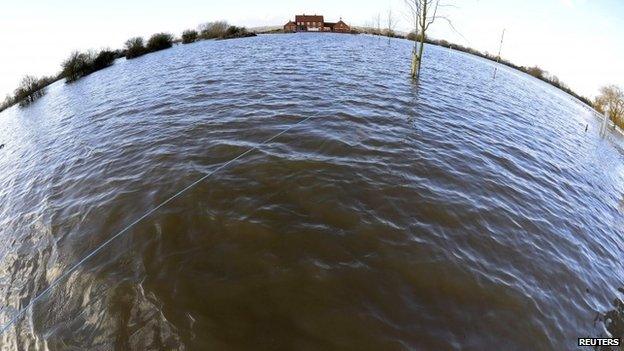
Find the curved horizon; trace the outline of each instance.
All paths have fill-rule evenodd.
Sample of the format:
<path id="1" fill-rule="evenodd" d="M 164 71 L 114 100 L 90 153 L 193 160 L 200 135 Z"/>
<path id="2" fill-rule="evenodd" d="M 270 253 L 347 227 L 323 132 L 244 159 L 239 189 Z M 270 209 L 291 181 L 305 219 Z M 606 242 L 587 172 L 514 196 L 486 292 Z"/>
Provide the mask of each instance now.
<path id="1" fill-rule="evenodd" d="M 0 14 L 0 30 L 11 35 L 0 37 L 0 47 L 7 49 L 0 59 L 0 97 L 13 92 L 22 76 L 30 74 L 37 76 L 52 75 L 59 71 L 60 65 L 72 51 L 102 48 L 120 48 L 126 39 L 136 36 L 145 37 L 157 32 L 168 32 L 178 36 L 184 30 L 212 20 L 224 19 L 235 25 L 243 25 L 249 28 L 280 25 L 300 13 L 320 13 L 333 20 L 341 17 L 352 26 L 365 26 L 372 23 L 379 14 L 383 27 L 388 10 L 392 9 L 399 31 L 410 31 L 402 0 L 393 0 L 386 4 L 369 1 L 357 2 L 353 0 L 337 3 L 325 0 L 312 3 L 300 1 L 271 0 L 260 3 L 242 0 L 223 4 L 207 4 L 193 0 L 183 0 L 173 5 L 164 1 L 152 2 L 140 1 L 129 4 L 117 0 L 105 3 L 88 5 L 74 0 L 58 5 L 40 0 L 28 3 L 13 2 L 5 6 Z M 536 0 L 504 4 L 491 0 L 483 0 L 458 5 L 458 7 L 445 9 L 444 15 L 451 19 L 455 30 L 441 20 L 431 28 L 431 37 L 447 40 L 485 52 L 494 53 L 498 51 L 501 31 L 507 29 L 501 57 L 522 66 L 539 66 L 559 78 L 582 96 L 595 97 L 600 87 L 611 84 L 624 86 L 624 48 L 617 43 L 624 34 L 624 4 L 611 0 L 597 5 L 583 0 L 559 0 L 546 3 Z M 577 24 L 586 22 L 591 23 L 589 31 Z"/>

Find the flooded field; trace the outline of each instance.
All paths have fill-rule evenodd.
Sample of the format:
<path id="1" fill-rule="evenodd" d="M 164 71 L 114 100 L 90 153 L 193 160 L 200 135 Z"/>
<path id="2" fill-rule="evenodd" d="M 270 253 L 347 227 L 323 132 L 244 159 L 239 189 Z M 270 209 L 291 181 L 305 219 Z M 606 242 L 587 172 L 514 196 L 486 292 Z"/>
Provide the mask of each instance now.
<path id="1" fill-rule="evenodd" d="M 620 138 L 599 136 L 600 121 L 579 102 L 530 76 L 502 67 L 493 81 L 494 63 L 472 56 L 428 45 L 420 84 L 409 79 L 410 42 L 349 35 L 293 34 L 224 41 L 202 41 L 118 63 L 72 84 L 54 83 L 43 98 L 26 109 L 10 108 L 0 116 L 0 207 L 0 325 L 6 325 L 22 308 L 77 262 L 151 209 L 210 172 L 217 171 L 125 232 L 55 286 L 0 336 L 0 349 L 101 350 L 558 350 L 575 348 L 577 337 L 603 334 L 601 315 L 611 310 L 624 282 L 624 154 Z M 222 168 L 227 162 L 254 147 L 258 148 Z M 265 144 L 261 143 L 295 124 L 299 124 Z"/>

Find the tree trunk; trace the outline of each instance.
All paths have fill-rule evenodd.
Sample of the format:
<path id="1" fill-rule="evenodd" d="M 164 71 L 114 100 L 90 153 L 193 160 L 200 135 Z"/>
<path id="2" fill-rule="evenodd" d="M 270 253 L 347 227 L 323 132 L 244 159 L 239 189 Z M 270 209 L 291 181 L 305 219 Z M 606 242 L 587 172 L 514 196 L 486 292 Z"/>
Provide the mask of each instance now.
<path id="1" fill-rule="evenodd" d="M 421 64 L 423 56 L 424 46 L 425 36 L 424 31 L 422 35 L 421 34 L 421 39 L 418 56 L 419 60 L 418 58 L 417 74 L 418 78 L 420 76 Z"/>
<path id="2" fill-rule="evenodd" d="M 426 35 L 427 23 L 427 12 L 428 0 L 424 0 L 422 6 L 422 12 L 419 16 L 417 26 L 417 28 L 417 36 L 420 31 L 420 45 L 418 48 L 418 53 L 416 53 L 416 42 L 415 45 L 412 63 L 412 78 L 419 79 L 422 61 L 423 57 L 424 45 Z M 418 42 L 418 36 L 415 41 Z"/>
<path id="3" fill-rule="evenodd" d="M 419 61 L 417 50 L 417 42 L 418 44 L 417 38 L 414 43 L 414 47 L 412 51 L 412 55 L 411 74 L 412 78 L 417 78 L 417 72 L 420 66 Z"/>

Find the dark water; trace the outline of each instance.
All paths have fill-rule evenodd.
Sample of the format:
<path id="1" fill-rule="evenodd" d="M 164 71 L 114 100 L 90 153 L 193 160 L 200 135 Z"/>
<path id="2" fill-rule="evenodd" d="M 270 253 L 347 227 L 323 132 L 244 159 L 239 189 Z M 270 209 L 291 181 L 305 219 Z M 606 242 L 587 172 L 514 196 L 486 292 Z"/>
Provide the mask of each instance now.
<path id="1" fill-rule="evenodd" d="M 132 228 L 62 281 L 1 336 L 1 349 L 100 350 L 448 350 L 574 350 L 577 337 L 604 334 L 604 313 L 611 310 L 624 280 L 624 155 L 619 138 L 598 136 L 599 121 L 572 98 L 530 77 L 503 67 L 492 81 L 493 63 L 436 47 L 427 47 L 423 78 L 418 86 L 408 78 L 410 43 L 361 36 L 319 35 L 281 35 L 180 46 L 127 62 L 123 60 L 72 85 L 54 84 L 46 96 L 27 109 L 11 108 L 0 116 L 0 197 L 0 271 L 1 325 L 5 323 L 75 262 L 168 197 L 252 147 L 260 148 L 228 165 Z M 267 144 L 259 143 L 307 117 L 313 117 Z"/>

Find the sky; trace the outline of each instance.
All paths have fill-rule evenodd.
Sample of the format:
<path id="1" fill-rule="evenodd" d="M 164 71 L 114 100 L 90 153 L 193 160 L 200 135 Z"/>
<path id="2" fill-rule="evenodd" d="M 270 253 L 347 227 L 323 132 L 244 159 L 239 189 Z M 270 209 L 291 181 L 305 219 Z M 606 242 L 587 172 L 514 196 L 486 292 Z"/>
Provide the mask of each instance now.
<path id="1" fill-rule="evenodd" d="M 30 74 L 38 76 L 58 73 L 62 62 L 72 51 L 105 48 L 121 48 L 127 39 L 134 36 L 148 36 L 156 32 L 168 32 L 178 35 L 185 29 L 196 28 L 198 24 L 216 20 L 226 20 L 230 23 L 249 27 L 282 25 L 297 14 L 324 14 L 326 21 L 335 21 L 341 18 L 350 25 L 370 25 L 380 13 L 384 23 L 390 8 L 397 22 L 396 30 L 409 31 L 410 25 L 404 0 L 267 0 L 263 1 L 241 0 L 214 1 L 210 0 L 110 0 L 104 1 L 74 0 L 53 1 L 47 0 L 0 0 L 0 98 L 14 90 L 23 75 Z M 602 85 L 615 84 L 624 87 L 624 0 L 441 0 L 448 5 L 441 10 L 441 14 L 452 22 L 454 29 L 444 20 L 440 19 L 431 26 L 429 36 L 439 39 L 444 39 L 491 53 L 497 53 L 503 28 L 506 32 L 501 56 L 519 65 L 531 66 L 537 65 L 557 76 L 574 90 L 583 95 L 594 97 Z"/>

